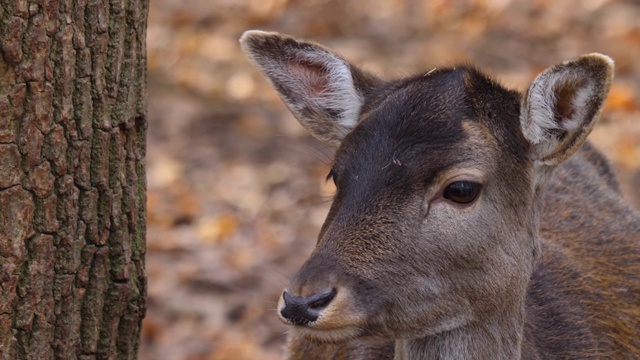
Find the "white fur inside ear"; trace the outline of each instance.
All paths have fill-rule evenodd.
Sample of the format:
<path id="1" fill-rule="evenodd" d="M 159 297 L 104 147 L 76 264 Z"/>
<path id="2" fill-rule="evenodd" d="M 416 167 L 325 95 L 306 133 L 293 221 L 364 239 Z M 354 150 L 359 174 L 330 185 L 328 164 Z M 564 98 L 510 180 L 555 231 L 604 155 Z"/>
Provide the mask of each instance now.
<path id="1" fill-rule="evenodd" d="M 363 100 L 362 96 L 356 91 L 353 80 L 351 71 L 348 64 L 344 60 L 325 53 L 301 53 L 303 59 L 315 64 L 322 64 L 321 66 L 326 72 L 324 73 L 326 86 L 319 92 L 314 89 L 307 86 L 304 90 L 309 99 L 319 107 L 325 109 L 330 109 L 339 112 L 336 119 L 339 125 L 347 129 L 353 128 L 357 123 Z"/>
<path id="2" fill-rule="evenodd" d="M 550 153 L 559 145 L 560 139 L 557 135 L 563 133 L 570 133 L 576 131 L 583 123 L 587 114 L 587 104 L 596 89 L 593 83 L 586 78 L 569 70 L 541 74 L 531 86 L 529 90 L 521 120 L 524 136 L 533 144 L 539 146 L 538 153 L 543 156 Z M 560 101 L 565 102 L 569 100 L 571 108 L 570 117 L 565 117 L 561 114 L 559 120 L 558 105 Z M 571 99 L 558 99 L 558 93 L 571 97 Z M 576 87 L 566 94 L 561 90 L 568 87 Z"/>

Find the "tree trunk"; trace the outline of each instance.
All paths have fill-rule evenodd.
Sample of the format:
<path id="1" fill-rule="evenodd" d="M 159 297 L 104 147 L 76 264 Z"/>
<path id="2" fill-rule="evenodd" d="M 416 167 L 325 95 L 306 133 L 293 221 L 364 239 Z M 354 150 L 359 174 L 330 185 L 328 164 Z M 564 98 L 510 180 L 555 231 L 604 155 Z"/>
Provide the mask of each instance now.
<path id="1" fill-rule="evenodd" d="M 145 218 L 146 54 L 145 41 L 148 0 L 1 0 L 0 8 L 0 359 L 43 359 L 136 358 L 141 324 L 145 311 L 146 279 L 144 268 L 145 240 Z"/>

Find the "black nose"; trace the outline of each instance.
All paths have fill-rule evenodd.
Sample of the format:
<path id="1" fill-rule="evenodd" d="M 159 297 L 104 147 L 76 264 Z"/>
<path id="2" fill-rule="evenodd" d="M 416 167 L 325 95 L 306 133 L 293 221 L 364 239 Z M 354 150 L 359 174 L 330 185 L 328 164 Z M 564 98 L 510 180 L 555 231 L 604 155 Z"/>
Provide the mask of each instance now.
<path id="1" fill-rule="evenodd" d="M 295 325 L 305 325 L 316 320 L 323 309 L 332 301 L 336 294 L 335 288 L 330 291 L 316 294 L 314 294 L 308 297 L 299 297 L 291 295 L 286 291 L 283 293 L 283 297 L 285 306 L 281 311 L 281 315 Z"/>

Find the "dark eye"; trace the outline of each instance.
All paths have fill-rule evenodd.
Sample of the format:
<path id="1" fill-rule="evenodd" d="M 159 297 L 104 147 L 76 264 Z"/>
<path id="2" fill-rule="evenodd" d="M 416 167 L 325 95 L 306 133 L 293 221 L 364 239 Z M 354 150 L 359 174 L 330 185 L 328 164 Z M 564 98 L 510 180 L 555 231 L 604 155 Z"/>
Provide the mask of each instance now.
<path id="1" fill-rule="evenodd" d="M 334 183 L 335 186 L 336 184 L 336 177 L 334 172 L 333 169 L 331 169 L 326 178 L 325 181 L 329 181 L 331 179 Z"/>
<path id="2" fill-rule="evenodd" d="M 459 204 L 468 204 L 474 201 L 478 196 L 480 192 L 482 186 L 478 183 L 469 181 L 457 181 L 448 185 L 444 191 L 443 196 L 444 198 Z"/>

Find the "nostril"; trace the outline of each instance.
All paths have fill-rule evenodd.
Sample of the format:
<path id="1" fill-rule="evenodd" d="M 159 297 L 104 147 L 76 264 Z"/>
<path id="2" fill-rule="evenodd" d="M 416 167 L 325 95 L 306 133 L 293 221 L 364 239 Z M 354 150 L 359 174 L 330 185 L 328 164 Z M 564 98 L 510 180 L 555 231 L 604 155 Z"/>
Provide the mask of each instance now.
<path id="1" fill-rule="evenodd" d="M 319 310 L 324 308 L 332 301 L 336 294 L 336 289 L 331 289 L 333 290 L 323 293 L 319 294 L 315 294 L 307 298 L 307 302 L 309 309 L 315 310 Z"/>

